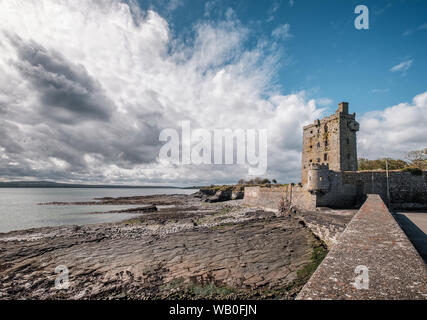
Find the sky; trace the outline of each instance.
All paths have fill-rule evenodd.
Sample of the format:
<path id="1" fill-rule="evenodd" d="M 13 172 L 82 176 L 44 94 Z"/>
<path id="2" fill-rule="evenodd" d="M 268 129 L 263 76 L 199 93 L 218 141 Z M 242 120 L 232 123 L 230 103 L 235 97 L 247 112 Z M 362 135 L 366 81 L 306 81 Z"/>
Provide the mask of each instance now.
<path id="1" fill-rule="evenodd" d="M 158 158 L 163 142 L 159 141 L 160 132 L 166 128 L 180 128 L 181 121 L 190 120 L 193 128 L 268 129 L 268 170 L 264 176 L 285 183 L 300 180 L 302 126 L 335 111 L 340 101 L 350 102 L 350 112 L 356 112 L 360 127 L 358 135 L 358 155 L 372 159 L 382 157 L 405 158 L 406 152 L 426 147 L 427 121 L 427 2 L 422 0 L 367 1 L 337 0 L 228 1 L 160 0 L 155 1 L 85 0 L 0 0 L 0 180 L 43 180 L 90 183 L 188 185 L 235 182 L 241 178 L 250 178 L 246 165 L 179 165 L 167 163 Z M 354 25 L 356 5 L 365 4 L 369 10 L 369 29 L 357 30 Z"/>

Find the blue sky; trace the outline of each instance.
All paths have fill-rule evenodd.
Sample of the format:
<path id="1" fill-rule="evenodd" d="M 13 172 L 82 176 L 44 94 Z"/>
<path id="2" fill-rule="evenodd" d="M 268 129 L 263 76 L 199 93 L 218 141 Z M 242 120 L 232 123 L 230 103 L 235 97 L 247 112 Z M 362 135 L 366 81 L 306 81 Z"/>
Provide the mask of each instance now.
<path id="1" fill-rule="evenodd" d="M 407 101 L 427 88 L 427 60 L 427 2 L 422 0 L 368 1 L 335 0 L 313 1 L 308 0 L 256 1 L 235 0 L 231 1 L 219 0 L 210 2 L 189 0 L 172 1 L 173 5 L 168 1 L 139 1 L 141 7 L 154 9 L 167 19 L 174 34 L 178 36 L 192 38 L 192 25 L 205 20 L 222 20 L 230 7 L 243 26 L 248 27 L 251 33 L 246 45 L 250 48 L 260 37 L 272 37 L 273 29 L 289 23 L 291 36 L 283 39 L 284 53 L 281 65 L 277 69 L 277 83 L 283 95 L 304 90 L 311 96 L 317 98 L 329 98 L 331 103 L 325 105 L 333 111 L 339 101 L 349 101 L 351 110 L 361 115 L 367 111 L 381 109 Z M 355 6 L 363 4 L 369 8 L 370 30 L 356 30 L 354 26 Z M 402 63 L 402 68 L 393 72 L 391 68 Z"/>

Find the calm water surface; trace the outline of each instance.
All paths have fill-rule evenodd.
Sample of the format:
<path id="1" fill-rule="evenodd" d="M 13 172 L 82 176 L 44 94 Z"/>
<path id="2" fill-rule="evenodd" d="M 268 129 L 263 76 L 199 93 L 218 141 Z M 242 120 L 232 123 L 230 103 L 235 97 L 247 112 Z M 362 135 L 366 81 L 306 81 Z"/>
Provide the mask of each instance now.
<path id="1" fill-rule="evenodd" d="M 139 206 L 125 205 L 102 205 L 80 206 L 42 206 L 36 204 L 55 201 L 67 202 L 82 201 L 90 201 L 96 198 L 107 197 L 134 196 L 158 194 L 191 194 L 197 190 L 191 189 L 157 188 L 131 189 L 121 188 L 120 189 L 102 188 L 0 188 L 0 232 L 6 232 L 31 228 L 51 226 L 72 225 L 79 225 L 110 222 L 115 222 L 128 219 L 136 214 L 118 213 L 90 214 L 94 212 L 101 212 L 134 207 Z"/>

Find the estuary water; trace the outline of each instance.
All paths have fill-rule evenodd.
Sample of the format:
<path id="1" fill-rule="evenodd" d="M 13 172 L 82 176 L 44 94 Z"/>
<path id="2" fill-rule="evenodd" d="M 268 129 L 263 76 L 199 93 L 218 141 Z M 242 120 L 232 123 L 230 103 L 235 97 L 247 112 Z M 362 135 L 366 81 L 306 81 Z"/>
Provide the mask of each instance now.
<path id="1" fill-rule="evenodd" d="M 37 205 L 41 203 L 57 201 L 64 202 L 91 201 L 95 198 L 110 197 L 133 196 L 160 194 L 191 194 L 198 190 L 192 189 L 160 188 L 73 188 L 0 188 L 0 233 L 18 230 L 33 228 L 52 226 L 71 225 L 80 225 L 121 221 L 135 216 L 135 214 L 129 213 L 117 213 L 91 214 L 94 212 L 102 212 L 130 208 L 139 206 L 125 205 L 97 205 L 81 206 L 69 205 L 65 206 L 45 205 Z"/>

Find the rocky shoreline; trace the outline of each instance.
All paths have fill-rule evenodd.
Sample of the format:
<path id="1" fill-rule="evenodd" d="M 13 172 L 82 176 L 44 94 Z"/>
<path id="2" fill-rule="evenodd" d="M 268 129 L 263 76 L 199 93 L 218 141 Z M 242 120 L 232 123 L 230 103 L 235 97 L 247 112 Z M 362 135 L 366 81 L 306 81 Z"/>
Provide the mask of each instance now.
<path id="1" fill-rule="evenodd" d="M 291 215 L 282 215 L 244 206 L 241 200 L 209 201 L 198 193 L 191 195 L 163 195 L 96 199 L 92 202 L 84 202 L 80 204 L 117 204 L 142 205 L 125 212 L 135 212 L 135 218 L 117 223 L 77 226 L 50 227 L 11 232 L 0 234 L 0 299 L 228 299 L 293 299 L 326 254 L 325 246 L 298 217 Z M 55 288 L 55 281 L 59 275 L 55 272 L 58 266 L 66 266 L 69 272 L 69 289 L 60 289 Z M 63 205 L 72 203 L 53 202 L 48 205 Z"/>

